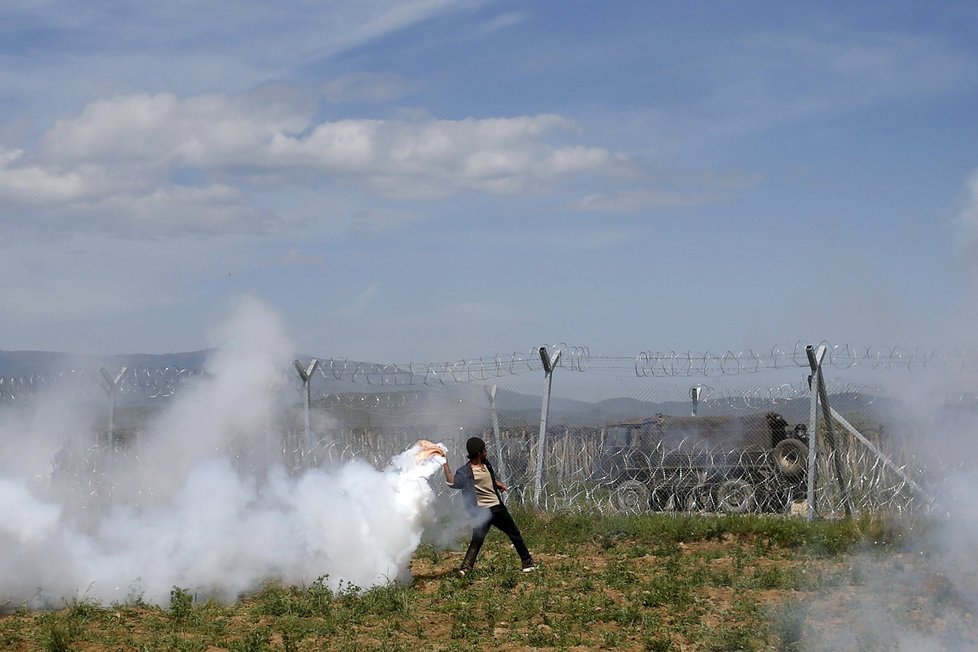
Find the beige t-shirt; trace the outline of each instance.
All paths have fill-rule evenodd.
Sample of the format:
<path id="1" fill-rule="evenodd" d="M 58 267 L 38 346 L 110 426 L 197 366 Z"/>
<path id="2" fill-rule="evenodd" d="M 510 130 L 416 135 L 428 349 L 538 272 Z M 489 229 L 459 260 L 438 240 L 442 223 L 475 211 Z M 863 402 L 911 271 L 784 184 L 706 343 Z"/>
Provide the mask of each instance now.
<path id="1" fill-rule="evenodd" d="M 477 499 L 477 505 L 480 507 L 491 507 L 500 504 L 498 497 L 494 490 L 491 476 L 488 470 L 485 466 L 472 466 L 475 492 Z"/>

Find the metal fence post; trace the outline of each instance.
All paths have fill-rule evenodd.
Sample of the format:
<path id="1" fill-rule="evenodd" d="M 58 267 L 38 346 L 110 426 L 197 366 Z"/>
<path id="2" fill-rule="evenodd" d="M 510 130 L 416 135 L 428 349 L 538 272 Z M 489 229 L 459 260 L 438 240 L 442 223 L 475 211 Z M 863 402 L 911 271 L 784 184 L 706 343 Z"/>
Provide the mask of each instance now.
<path id="1" fill-rule="evenodd" d="M 812 371 L 816 381 L 815 386 L 817 390 L 818 398 L 822 405 L 823 415 L 826 425 L 827 442 L 832 449 L 833 463 L 842 497 L 843 507 L 847 517 L 851 516 L 852 509 L 850 492 L 846 481 L 839 449 L 835 439 L 830 406 L 821 367 L 821 358 L 825 352 L 825 346 L 819 346 L 820 357 L 810 344 L 806 349 Z"/>
<path id="2" fill-rule="evenodd" d="M 312 440 L 311 421 L 311 377 L 319 363 L 319 360 L 314 358 L 305 368 L 298 360 L 294 360 L 294 365 L 303 383 L 304 393 L 304 430 L 305 452 L 311 454 L 314 448 Z"/>
<path id="3" fill-rule="evenodd" d="M 818 385 L 819 379 L 817 375 L 813 373 L 808 377 L 811 395 L 809 417 L 809 438 L 807 489 L 807 521 L 813 521 L 817 511 L 817 498 L 816 494 L 817 482 L 817 454 L 818 438 L 817 434 L 818 404 Z M 825 352 L 824 346 L 816 353 L 816 362 L 820 365 Z"/>
<path id="4" fill-rule="evenodd" d="M 493 384 L 491 388 L 485 388 L 490 402 L 490 408 L 491 420 L 493 431 L 493 445 L 498 454 L 498 466 L 500 478 L 505 482 L 508 478 L 505 459 L 500 432 L 497 407 L 495 400 L 497 389 L 497 385 Z"/>
<path id="5" fill-rule="evenodd" d="M 122 366 L 118 374 L 114 378 L 103 366 L 100 370 L 105 382 L 103 389 L 107 393 L 111 400 L 110 404 L 108 426 L 108 443 L 110 450 L 114 450 L 115 446 L 115 435 L 114 418 L 117 405 L 117 390 L 122 379 L 128 370 L 127 366 Z"/>
<path id="6" fill-rule="evenodd" d="M 539 347 L 539 353 L 545 372 L 545 384 L 542 402 L 540 426 L 537 450 L 536 471 L 534 485 L 533 507 L 538 510 L 542 491 L 542 481 L 547 422 L 552 382 L 553 371 L 559 361 L 561 350 L 557 351 L 555 356 L 551 359 L 546 347 Z"/>

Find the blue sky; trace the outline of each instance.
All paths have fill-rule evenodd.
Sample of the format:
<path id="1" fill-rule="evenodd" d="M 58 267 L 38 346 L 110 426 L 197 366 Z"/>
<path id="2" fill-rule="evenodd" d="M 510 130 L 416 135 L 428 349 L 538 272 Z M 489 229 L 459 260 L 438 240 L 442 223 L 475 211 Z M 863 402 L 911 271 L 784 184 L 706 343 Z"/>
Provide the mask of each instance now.
<path id="1" fill-rule="evenodd" d="M 42 349 L 89 353 L 165 352 L 203 349 L 230 301 L 245 293 L 263 298 L 283 316 L 298 352 L 385 362 L 438 361 L 520 351 L 549 342 L 589 347 L 592 354 L 633 355 L 641 351 L 767 349 L 823 340 L 867 346 L 971 346 L 978 214 L 978 5 L 963 3 L 799 3 L 520 2 L 479 0 L 122 3 L 8 0 L 0 6 L 0 350 Z"/>

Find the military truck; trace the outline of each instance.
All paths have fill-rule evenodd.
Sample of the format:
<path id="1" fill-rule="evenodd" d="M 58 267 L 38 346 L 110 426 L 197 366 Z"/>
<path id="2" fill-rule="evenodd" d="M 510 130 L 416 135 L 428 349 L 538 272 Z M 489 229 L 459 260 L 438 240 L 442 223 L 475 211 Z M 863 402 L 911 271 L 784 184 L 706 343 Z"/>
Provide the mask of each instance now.
<path id="1" fill-rule="evenodd" d="M 805 496 L 808 448 L 807 426 L 799 424 L 790 429 L 787 421 L 775 411 L 741 416 L 673 417 L 662 415 L 609 424 L 603 429 L 601 446 L 592 479 L 610 488 L 613 506 L 625 513 L 639 513 L 647 511 L 682 510 L 739 513 L 756 511 L 773 512 L 789 510 L 792 502 Z"/>

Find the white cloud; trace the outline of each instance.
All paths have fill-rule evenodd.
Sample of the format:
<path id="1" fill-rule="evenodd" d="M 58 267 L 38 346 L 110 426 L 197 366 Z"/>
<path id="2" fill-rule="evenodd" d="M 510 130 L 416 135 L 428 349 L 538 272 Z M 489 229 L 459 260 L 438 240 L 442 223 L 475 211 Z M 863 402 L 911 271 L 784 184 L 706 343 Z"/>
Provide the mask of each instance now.
<path id="1" fill-rule="evenodd" d="M 95 159 L 106 163 L 119 162 L 153 168 L 176 164 L 201 167 L 255 163 L 256 153 L 268 148 L 275 138 L 301 131 L 308 121 L 283 105 L 261 106 L 218 94 L 201 95 L 184 99 L 165 93 L 156 95 L 136 94 L 92 102 L 78 118 L 61 120 L 44 136 L 42 153 L 49 159 L 71 161 Z"/>
<path id="2" fill-rule="evenodd" d="M 0 150 L 0 202 L 63 217 L 84 218 L 84 225 L 130 234 L 158 235 L 259 230 L 281 218 L 251 203 L 246 195 L 249 177 L 275 174 L 286 187 L 299 175 L 305 183 L 324 186 L 339 179 L 355 182 L 378 195 L 397 198 L 437 198 L 468 191 L 507 195 L 537 191 L 578 173 L 612 173 L 624 160 L 601 148 L 550 143 L 550 134 L 573 131 L 574 123 L 558 115 L 544 115 L 453 120 L 424 119 L 406 120 L 351 119 L 314 123 L 287 104 L 256 104 L 251 99 L 212 94 L 183 98 L 170 94 L 135 94 L 100 100 L 87 106 L 78 117 L 60 120 L 47 132 L 33 157 L 20 150 Z M 175 183 L 171 178 L 188 169 L 203 180 L 191 185 Z"/>
<path id="3" fill-rule="evenodd" d="M 88 166 L 82 166 L 67 172 L 63 172 L 25 161 L 23 151 L 0 148 L 0 200 L 12 203 L 55 203 L 76 200 L 84 197 L 95 187 L 101 186 L 104 180 L 99 169 Z"/>

